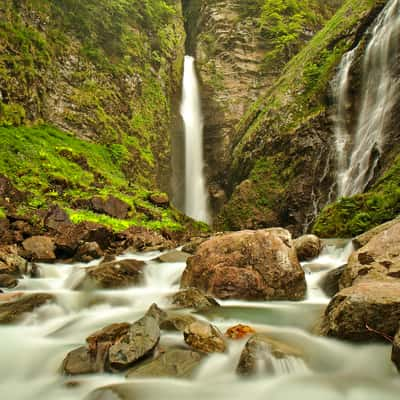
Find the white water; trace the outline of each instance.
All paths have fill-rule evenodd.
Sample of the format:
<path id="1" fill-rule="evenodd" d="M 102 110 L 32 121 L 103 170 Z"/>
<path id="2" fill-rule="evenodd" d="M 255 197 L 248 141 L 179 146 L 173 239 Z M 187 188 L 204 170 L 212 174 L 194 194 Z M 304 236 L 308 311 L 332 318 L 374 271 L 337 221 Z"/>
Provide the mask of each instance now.
<path id="1" fill-rule="evenodd" d="M 184 122 L 185 130 L 185 205 L 184 210 L 186 214 L 196 220 L 205 222 L 209 222 L 208 203 L 208 198 L 204 175 L 203 171 L 204 167 L 203 148 L 203 120 L 202 116 L 200 92 L 195 67 L 194 57 L 186 56 L 184 64 L 183 91 L 183 98 L 181 106 L 181 114 Z"/>
<path id="2" fill-rule="evenodd" d="M 363 192 L 373 177 L 386 140 L 386 130 L 393 106 L 399 98 L 399 80 L 394 74 L 398 56 L 400 35 L 400 0 L 390 0 L 373 25 L 369 42 L 363 60 L 363 69 L 361 78 L 362 86 L 359 96 L 361 103 L 354 133 L 350 132 L 346 120 L 349 98 L 348 94 L 349 86 L 349 73 L 357 49 L 346 54 L 342 61 L 336 81 L 337 113 L 335 130 L 338 166 L 338 197 L 350 196 Z"/>
<path id="3" fill-rule="evenodd" d="M 126 379 L 121 375 L 100 374 L 92 376 L 65 378 L 60 375 L 59 367 L 65 355 L 73 349 L 83 344 L 89 334 L 111 323 L 138 320 L 151 303 L 156 302 L 163 308 L 171 307 L 167 296 L 178 290 L 179 277 L 185 267 L 184 263 L 159 263 L 154 260 L 160 253 L 128 254 L 120 258 L 133 257 L 146 261 L 145 278 L 146 284 L 139 288 L 78 292 L 70 289 L 86 265 L 41 265 L 42 279 L 23 279 L 17 289 L 29 292 L 44 291 L 56 294 L 57 304 L 49 304 L 27 315 L 23 321 L 10 326 L 0 326 L 0 398 L 12 400 L 84 400 L 94 390 L 111 385 L 112 389 L 88 398 L 98 400 L 152 400 L 167 399 L 182 400 L 193 399 L 197 400 L 252 399 L 286 400 L 293 398 L 300 400 L 337 400 L 341 399 L 360 400 L 385 400 L 398 399 L 400 380 L 390 361 L 390 345 L 353 345 L 311 335 L 310 330 L 329 301 L 315 284 L 323 272 L 310 273 L 310 264 L 325 264 L 329 270 L 346 262 L 351 246 L 342 247 L 330 241 L 324 252 L 318 259 L 304 264 L 309 288 L 308 298 L 302 302 L 260 302 L 226 301 L 214 311 L 196 316 L 210 321 L 222 331 L 239 323 L 249 324 L 259 332 L 266 332 L 272 337 L 300 350 L 304 355 L 303 359 L 291 357 L 280 360 L 271 357 L 274 374 L 266 374 L 261 367 L 258 375 L 252 378 L 239 378 L 234 371 L 246 340 L 228 341 L 228 351 L 224 354 L 213 354 L 204 359 L 193 380 L 161 379 Z M 182 334 L 162 332 L 161 346 L 173 343 L 183 344 Z M 76 384 L 67 386 L 68 382 Z"/>

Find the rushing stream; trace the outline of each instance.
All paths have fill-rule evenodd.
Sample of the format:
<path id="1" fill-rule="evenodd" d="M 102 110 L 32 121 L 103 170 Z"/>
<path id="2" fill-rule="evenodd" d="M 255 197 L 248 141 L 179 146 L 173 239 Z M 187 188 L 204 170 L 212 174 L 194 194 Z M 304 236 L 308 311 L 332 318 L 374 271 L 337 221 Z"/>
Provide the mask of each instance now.
<path id="1" fill-rule="evenodd" d="M 387 124 L 390 120 L 392 109 L 399 96 L 399 83 L 395 72 L 398 65 L 400 30 L 400 0 L 390 0 L 385 7 L 375 22 L 370 33 L 371 38 L 368 43 L 363 59 L 362 72 L 360 79 L 362 83 L 361 90 L 359 94 L 360 102 L 359 112 L 354 131 L 347 124 L 347 110 L 349 102 L 349 72 L 355 60 L 356 49 L 348 53 L 343 57 L 336 82 L 336 90 L 337 110 L 335 131 L 338 160 L 338 197 L 349 196 L 363 192 L 373 177 L 386 140 Z"/>
<path id="2" fill-rule="evenodd" d="M 366 345 L 354 345 L 334 340 L 313 336 L 310 331 L 329 300 L 318 287 L 317 282 L 326 271 L 314 272 L 316 265 L 323 265 L 330 269 L 346 263 L 351 247 L 328 241 L 328 246 L 319 258 L 303 265 L 307 275 L 309 291 L 307 299 L 301 302 L 258 302 L 228 301 L 222 302 L 223 307 L 196 316 L 209 320 L 222 331 L 239 323 L 249 324 L 259 332 L 268 332 L 270 336 L 300 349 L 304 355 L 304 360 L 294 358 L 272 359 L 275 375 L 267 375 L 260 370 L 259 376 L 244 379 L 237 376 L 235 370 L 245 340 L 229 341 L 227 353 L 209 355 L 203 362 L 192 380 L 162 379 L 126 379 L 121 375 L 103 374 L 70 378 L 60 375 L 60 365 L 65 355 L 71 350 L 82 345 L 89 334 L 111 323 L 138 320 L 153 302 L 164 308 L 171 307 L 167 296 L 178 290 L 180 275 L 185 267 L 185 263 L 160 263 L 154 259 L 161 253 L 127 254 L 119 258 L 136 258 L 146 261 L 145 278 L 146 284 L 142 287 L 117 290 L 85 291 L 74 291 L 70 289 L 79 278 L 87 265 L 40 265 L 42 278 L 21 280 L 18 289 L 27 292 L 48 292 L 56 295 L 57 303 L 46 305 L 29 314 L 18 324 L 0 327 L 0 352 L 2 361 L 0 365 L 0 391 L 2 399 L 15 400 L 39 399 L 44 400 L 79 400 L 93 397 L 87 395 L 97 388 L 114 385 L 115 391 L 106 390 L 95 400 L 133 399 L 137 400 L 182 399 L 281 399 L 334 400 L 338 399 L 373 400 L 399 399 L 400 381 L 390 361 L 391 346 L 382 344 Z M 183 343 L 182 334 L 162 332 L 160 344 Z"/>

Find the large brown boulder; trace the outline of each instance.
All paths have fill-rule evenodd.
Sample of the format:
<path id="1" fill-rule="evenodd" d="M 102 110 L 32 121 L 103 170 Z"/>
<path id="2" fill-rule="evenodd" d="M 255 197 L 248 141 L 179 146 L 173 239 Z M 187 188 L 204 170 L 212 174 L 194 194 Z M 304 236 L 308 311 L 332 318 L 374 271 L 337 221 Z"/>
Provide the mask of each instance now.
<path id="1" fill-rule="evenodd" d="M 350 340 L 361 341 L 375 339 L 381 339 L 385 337 L 393 337 L 397 331 L 400 319 L 400 281 L 384 282 L 386 281 L 367 281 L 342 290 L 332 299 L 325 312 L 320 328 L 320 333 L 327 336 L 331 336 Z"/>
<path id="2" fill-rule="evenodd" d="M 122 288 L 142 283 L 143 277 L 143 269 L 146 264 L 142 261 L 131 259 L 112 262 L 102 263 L 96 266 L 87 268 L 85 270 L 86 275 L 79 285 L 77 289 L 87 289 L 102 288 L 107 289 Z"/>
<path id="3" fill-rule="evenodd" d="M 21 243 L 24 249 L 27 257 L 28 258 L 34 261 L 50 262 L 56 260 L 55 249 L 54 239 L 46 236 L 34 236 Z"/>
<path id="4" fill-rule="evenodd" d="M 353 241 L 354 246 L 358 249 L 366 245 L 371 240 L 376 236 L 386 231 L 392 227 L 393 226 L 400 223 L 400 218 L 396 218 L 396 219 L 389 221 L 370 230 L 354 238 Z"/>
<path id="5" fill-rule="evenodd" d="M 91 208 L 96 212 L 106 214 L 112 217 L 116 218 L 125 219 L 127 218 L 130 207 L 127 203 L 111 195 L 106 198 L 96 196 L 91 199 Z"/>
<path id="6" fill-rule="evenodd" d="M 290 234 L 287 230 L 275 228 L 271 229 L 252 231 L 242 231 L 214 237 L 201 244 L 193 257 L 189 258 L 181 280 L 181 287 L 196 287 L 206 293 L 222 299 L 230 298 L 256 300 L 271 299 L 282 299 L 299 300 L 304 297 L 306 290 L 305 274 L 299 263 Z"/>
<path id="7" fill-rule="evenodd" d="M 237 373 L 241 375 L 251 375 L 255 374 L 261 370 L 267 374 L 272 375 L 276 373 L 274 365 L 273 359 L 283 359 L 291 357 L 300 358 L 302 357 L 302 352 L 284 343 L 271 338 L 265 334 L 255 334 L 247 342 L 241 354 L 237 369 Z"/>
<path id="8" fill-rule="evenodd" d="M 310 260 L 319 256 L 323 248 L 323 244 L 320 238 L 315 235 L 304 235 L 294 240 L 294 245 L 299 261 L 306 261 Z"/>
<path id="9" fill-rule="evenodd" d="M 187 344 L 194 349 L 206 353 L 223 352 L 226 350 L 226 346 L 225 341 L 222 334 L 216 327 L 206 322 L 200 321 L 195 321 L 189 325 L 188 324 L 184 330 L 184 339 Z"/>
<path id="10" fill-rule="evenodd" d="M 393 343 L 392 354 L 391 358 L 393 362 L 396 366 L 399 372 L 400 372 L 400 328 L 397 334 L 394 339 Z"/>
<path id="11" fill-rule="evenodd" d="M 398 280 L 400 277 L 400 221 L 372 237 L 367 244 L 356 251 L 350 256 L 348 263 L 341 277 L 340 284 L 342 288 L 347 287 L 362 282 L 370 280 L 382 280 L 387 281 Z"/>
<path id="12" fill-rule="evenodd" d="M 34 293 L 36 294 L 22 295 L 15 295 L 10 298 L 6 295 L 0 295 L 0 323 L 11 323 L 17 320 L 22 317 L 24 313 L 31 312 L 36 308 L 41 306 L 52 300 L 53 300 L 53 296 L 49 294 L 41 293 Z"/>

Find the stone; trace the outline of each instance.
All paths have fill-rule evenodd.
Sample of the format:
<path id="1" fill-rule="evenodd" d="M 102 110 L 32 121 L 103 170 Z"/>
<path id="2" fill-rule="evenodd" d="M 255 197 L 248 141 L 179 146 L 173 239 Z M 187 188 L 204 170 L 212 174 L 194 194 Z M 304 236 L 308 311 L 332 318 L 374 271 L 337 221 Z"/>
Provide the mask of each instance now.
<path id="1" fill-rule="evenodd" d="M 26 260 L 18 255 L 18 250 L 16 246 L 4 246 L 0 248 L 0 274 L 12 275 L 16 277 L 20 277 L 24 274 L 27 274 L 29 270 L 28 263 Z"/>
<path id="2" fill-rule="evenodd" d="M 187 260 L 190 256 L 189 252 L 188 254 L 182 251 L 174 250 L 173 251 L 163 254 L 156 259 L 157 261 L 165 263 L 182 263 L 187 261 Z"/>
<path id="3" fill-rule="evenodd" d="M 64 210 L 57 205 L 50 207 L 44 219 L 44 224 L 47 228 L 55 231 L 62 232 L 67 226 L 72 224 L 68 215 Z"/>
<path id="4" fill-rule="evenodd" d="M 130 209 L 129 205 L 123 201 L 111 195 L 106 198 L 98 197 L 93 197 L 91 200 L 91 208 L 96 212 L 108 215 L 115 218 L 124 219 L 128 218 L 128 213 Z"/>
<path id="5" fill-rule="evenodd" d="M 6 274 L 0 274 L 0 287 L 3 288 L 15 288 L 18 284 L 18 279 L 15 278 L 15 276 Z"/>
<path id="6" fill-rule="evenodd" d="M 10 298 L 6 296 L 0 295 L 0 323 L 4 324 L 7 323 L 11 323 L 17 320 L 25 313 L 33 311 L 34 309 L 43 305 L 48 302 L 53 300 L 53 296 L 51 294 L 41 293 L 33 293 L 35 294 L 21 295 L 15 295 Z"/>
<path id="7" fill-rule="evenodd" d="M 200 363 L 202 356 L 197 352 L 180 348 L 176 349 L 169 349 L 154 360 L 129 370 L 126 376 L 129 378 L 148 377 L 160 377 L 183 378 L 187 378 L 191 376 Z"/>
<path id="8" fill-rule="evenodd" d="M 96 266 L 87 268 L 85 270 L 86 274 L 82 282 L 79 284 L 78 289 L 89 289 L 98 288 L 109 289 L 122 288 L 140 284 L 143 280 L 143 270 L 145 262 L 132 259 L 127 259 L 125 260 L 117 261 L 106 263 L 102 263 Z"/>
<path id="9" fill-rule="evenodd" d="M 392 361 L 395 365 L 398 371 L 400 372 L 400 328 L 395 337 L 393 343 L 391 358 Z"/>
<path id="10" fill-rule="evenodd" d="M 318 282 L 318 285 L 322 290 L 328 297 L 332 297 L 338 293 L 340 289 L 339 284 L 341 277 L 346 266 L 342 266 L 329 271 L 323 275 Z"/>
<path id="11" fill-rule="evenodd" d="M 249 335 L 255 334 L 256 332 L 253 328 L 247 325 L 239 324 L 232 327 L 228 328 L 226 332 L 225 331 L 225 336 L 229 337 L 230 339 L 237 340 L 243 339 L 245 337 Z"/>
<path id="12" fill-rule="evenodd" d="M 319 328 L 319 332 L 323 335 L 356 341 L 361 341 L 381 339 L 385 337 L 393 337 L 396 333 L 399 325 L 400 317 L 400 281 L 393 281 L 389 282 L 381 281 L 366 281 L 340 291 L 331 301 L 325 311 L 324 316 Z"/>
<path id="13" fill-rule="evenodd" d="M 34 260 L 32 261 L 49 262 L 56 260 L 55 250 L 55 246 L 54 241 L 52 238 L 45 236 L 34 236 L 30 238 L 23 241 L 22 245 L 29 259 Z"/>
<path id="14" fill-rule="evenodd" d="M 215 299 L 210 296 L 205 295 L 203 292 L 196 288 L 189 288 L 180 291 L 173 295 L 172 299 L 172 303 L 175 305 L 186 308 L 192 308 L 198 310 L 206 310 L 220 305 Z"/>
<path id="15" fill-rule="evenodd" d="M 127 333 L 119 339 L 118 343 L 113 344 L 109 350 L 109 361 L 111 368 L 118 370 L 123 370 L 132 367 L 134 363 L 152 354 L 159 342 L 160 338 L 160 330 L 159 325 L 160 321 L 160 317 L 155 307 L 151 307 L 149 311 L 144 317 L 132 324 Z"/>
<path id="16" fill-rule="evenodd" d="M 86 347 L 82 346 L 68 353 L 64 360 L 61 368 L 64 374 L 69 375 L 80 375 L 101 372 L 96 364 L 93 359 L 91 355 Z"/>
<path id="17" fill-rule="evenodd" d="M 100 247 L 97 242 L 87 242 L 81 245 L 80 245 L 75 255 L 75 259 L 78 261 L 89 262 L 95 259 L 98 259 L 104 256 L 104 252 L 103 251 Z"/>
<path id="18" fill-rule="evenodd" d="M 396 218 L 396 219 L 389 221 L 374 228 L 358 236 L 353 239 L 353 243 L 355 248 L 358 249 L 368 244 L 368 242 L 378 235 L 386 231 L 392 227 L 400 223 L 400 218 Z"/>
<path id="19" fill-rule="evenodd" d="M 273 364 L 273 358 L 280 359 L 291 357 L 302 358 L 302 352 L 284 343 L 271 338 L 265 334 L 255 334 L 247 342 L 241 354 L 239 362 L 236 370 L 238 374 L 247 376 L 249 375 L 253 375 L 262 370 L 268 374 L 271 375 L 275 374 L 275 370 Z"/>
<path id="20" fill-rule="evenodd" d="M 342 275 L 340 282 L 340 287 L 343 288 L 362 282 L 372 280 L 376 280 L 391 281 L 400 279 L 400 221 L 374 236 L 369 240 L 367 244 L 351 254 L 346 267 Z"/>
<path id="21" fill-rule="evenodd" d="M 200 245 L 194 256 L 190 257 L 187 262 L 187 266 L 182 276 L 181 283 L 181 288 L 195 287 L 206 293 L 221 299 L 235 299 L 256 300 L 277 299 L 300 300 L 305 297 L 306 287 L 305 275 L 296 255 L 290 233 L 286 230 L 279 228 L 268 229 L 253 231 L 241 231 L 214 237 Z"/>
<path id="22" fill-rule="evenodd" d="M 88 345 L 88 351 L 92 354 L 96 354 L 98 350 L 99 345 L 106 343 L 110 345 L 115 343 L 123 336 L 127 334 L 132 324 L 126 323 L 115 323 L 108 326 L 93 333 L 85 339 Z"/>
<path id="23" fill-rule="evenodd" d="M 176 313 L 168 312 L 166 316 L 160 320 L 160 329 L 171 331 L 177 331 L 182 332 L 191 324 L 197 321 L 197 320 L 194 316 L 186 314 L 180 314 Z"/>
<path id="24" fill-rule="evenodd" d="M 190 242 L 186 243 L 182 248 L 182 251 L 189 254 L 194 254 L 197 250 L 198 247 L 207 240 L 210 238 L 205 238 L 199 237 L 197 238 L 191 238 Z"/>
<path id="25" fill-rule="evenodd" d="M 167 194 L 163 193 L 154 193 L 149 196 L 149 201 L 153 204 L 159 207 L 163 207 L 165 208 L 169 206 L 170 202 Z"/>
<path id="26" fill-rule="evenodd" d="M 319 256 L 323 248 L 323 244 L 320 238 L 314 235 L 304 235 L 293 241 L 294 245 L 299 261 L 307 261 L 315 258 Z"/>
<path id="27" fill-rule="evenodd" d="M 204 353 L 225 352 L 226 346 L 223 336 L 219 330 L 214 326 L 206 322 L 200 321 L 196 321 L 187 326 L 184 331 L 184 339 L 187 344 L 191 347 L 196 350 Z"/>

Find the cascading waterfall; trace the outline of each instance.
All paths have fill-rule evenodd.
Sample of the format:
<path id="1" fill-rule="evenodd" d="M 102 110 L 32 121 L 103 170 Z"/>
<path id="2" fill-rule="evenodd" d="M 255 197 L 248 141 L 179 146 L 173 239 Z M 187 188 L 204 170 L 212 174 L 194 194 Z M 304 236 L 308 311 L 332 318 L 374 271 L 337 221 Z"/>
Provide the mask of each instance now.
<path id="1" fill-rule="evenodd" d="M 374 23 L 371 33 L 371 38 L 366 49 L 363 62 L 362 85 L 360 97 L 361 101 L 354 134 L 350 132 L 346 120 L 346 115 L 349 102 L 349 73 L 354 61 L 357 49 L 347 53 L 343 58 L 336 81 L 337 114 L 335 127 L 338 171 L 338 197 L 350 196 L 363 192 L 373 177 L 385 143 L 385 129 L 391 113 L 392 108 L 398 98 L 399 85 L 398 80 L 394 75 L 394 69 L 398 54 L 398 44 L 400 33 L 400 0 L 390 0 Z"/>
<path id="2" fill-rule="evenodd" d="M 181 115 L 183 119 L 185 128 L 185 205 L 184 210 L 187 215 L 197 220 L 205 222 L 209 222 L 208 204 L 208 198 L 203 170 L 204 166 L 203 157 L 203 123 L 200 94 L 195 68 L 195 62 L 194 58 L 186 55 L 184 65 L 183 90 L 183 98 L 181 106 Z"/>

